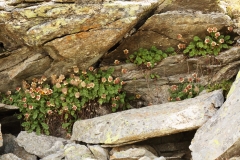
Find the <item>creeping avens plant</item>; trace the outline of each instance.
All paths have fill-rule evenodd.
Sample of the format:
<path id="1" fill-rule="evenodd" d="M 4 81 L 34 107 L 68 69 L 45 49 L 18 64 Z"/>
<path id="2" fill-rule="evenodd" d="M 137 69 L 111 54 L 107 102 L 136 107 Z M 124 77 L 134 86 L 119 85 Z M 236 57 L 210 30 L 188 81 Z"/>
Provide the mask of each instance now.
<path id="1" fill-rule="evenodd" d="M 194 74 L 193 72 L 192 77 L 186 78 L 182 78 L 184 77 L 179 78 L 179 84 L 170 86 L 169 93 L 170 91 L 170 97 L 167 99 L 170 101 L 177 101 L 184 100 L 184 99 L 196 97 L 204 88 L 203 86 L 199 84 L 200 80 L 195 72 Z"/>
<path id="2" fill-rule="evenodd" d="M 228 49 L 229 47 L 233 42 L 230 38 L 232 38 L 228 35 L 224 35 L 220 33 L 216 27 L 209 27 L 207 30 L 209 34 L 209 36 L 206 36 L 204 40 L 203 40 L 197 36 L 194 36 L 192 43 L 191 41 L 190 43 L 183 52 L 184 54 L 188 54 L 191 57 L 196 56 L 215 55 L 215 56 L 219 54 L 223 49 Z M 229 29 L 227 30 L 232 31 L 230 27 L 227 28 Z"/>
<path id="3" fill-rule="evenodd" d="M 171 47 L 164 51 L 158 49 L 154 46 L 153 45 L 150 49 L 146 49 L 140 48 L 139 50 L 128 56 L 128 58 L 127 62 L 131 62 L 139 66 L 144 66 L 150 69 L 151 68 L 152 68 L 163 59 L 167 57 L 171 54 L 175 54 L 174 50 L 175 49 Z"/>
<path id="4" fill-rule="evenodd" d="M 52 74 L 51 78 L 52 85 L 47 84 L 47 78 L 43 77 L 39 79 L 34 79 L 30 84 L 25 81 L 23 83 L 23 87 L 16 89 L 15 93 L 11 94 L 9 90 L 1 101 L 4 103 L 18 106 L 20 111 L 17 118 L 25 120 L 22 125 L 28 132 L 36 131 L 37 134 L 43 133 L 50 134 L 49 129 L 49 125 L 51 117 L 58 117 L 62 124 L 62 128 L 66 129 L 67 133 L 71 133 L 72 124 L 81 116 L 81 110 L 91 103 L 97 104 L 98 106 L 105 105 L 110 106 L 113 113 L 119 109 L 117 108 L 125 109 L 130 106 L 125 101 L 126 93 L 122 91 L 122 85 L 125 83 L 118 77 L 112 77 L 113 69 L 111 68 L 105 71 L 95 69 L 91 67 L 87 70 L 81 71 L 76 66 L 72 68 L 73 72 L 67 79 L 64 75 L 57 76 Z"/>

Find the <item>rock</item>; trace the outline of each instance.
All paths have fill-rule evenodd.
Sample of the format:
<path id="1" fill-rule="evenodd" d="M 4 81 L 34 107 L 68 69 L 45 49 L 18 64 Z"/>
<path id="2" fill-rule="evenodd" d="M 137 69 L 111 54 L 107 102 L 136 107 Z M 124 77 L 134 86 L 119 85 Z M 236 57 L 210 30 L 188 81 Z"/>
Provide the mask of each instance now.
<path id="1" fill-rule="evenodd" d="M 27 48 L 23 48 L 19 49 L 9 53 L 10 54 L 8 57 L 2 58 L 0 60 L 3 65 L 1 68 L 0 73 L 1 78 L 0 83 L 0 90 L 3 91 L 11 90 L 15 90 L 15 88 L 21 86 L 21 83 L 23 79 L 27 80 L 27 78 L 31 79 L 33 75 L 37 76 L 39 76 L 43 74 L 46 70 L 50 68 L 50 64 L 52 60 L 47 56 L 45 55 L 40 51 L 36 49 L 37 50 L 31 50 Z M 12 85 L 7 85 L 10 84 Z"/>
<path id="2" fill-rule="evenodd" d="M 0 157 L 0 160 L 24 160 L 11 153 L 7 153 L 9 154 L 5 154 Z"/>
<path id="3" fill-rule="evenodd" d="M 148 138 L 167 135 L 184 131 L 191 130 L 198 128 L 210 118 L 216 111 L 215 107 L 220 107 L 223 102 L 223 98 L 222 91 L 218 90 L 213 92 L 202 95 L 196 98 L 184 100 L 185 101 L 150 106 L 138 109 L 133 109 L 125 111 L 94 118 L 92 119 L 76 121 L 73 127 L 73 130 L 71 140 L 81 141 L 87 143 L 115 145 L 114 144 L 122 145 L 125 143 L 133 143 L 137 141 L 141 141 Z"/>
<path id="4" fill-rule="evenodd" d="M 126 159 L 133 160 L 137 160 L 144 157 L 147 157 L 151 159 L 157 158 L 158 157 L 151 152 L 150 153 L 149 148 L 151 148 L 150 150 L 154 150 L 152 151 L 157 152 L 154 149 L 149 146 L 145 147 L 146 146 L 126 146 L 122 147 L 114 148 L 115 149 L 111 150 L 110 160 L 119 160 Z"/>
<path id="5" fill-rule="evenodd" d="M 10 134 L 3 134 L 3 145 L 0 149 L 0 153 L 1 155 L 6 154 L 12 153 L 18 157 L 23 159 L 26 160 L 37 160 L 37 157 L 36 156 L 29 153 L 24 150 L 25 149 L 21 147 L 17 144 L 16 139 L 16 137 Z"/>
<path id="6" fill-rule="evenodd" d="M 240 157 L 233 157 L 228 160 L 240 160 Z"/>
<path id="7" fill-rule="evenodd" d="M 16 139 L 17 142 L 19 146 L 23 147 L 26 151 L 32 154 L 36 155 L 41 158 L 42 158 L 55 153 L 58 151 L 62 150 L 64 148 L 64 144 L 70 143 L 70 141 L 60 138 L 50 136 L 42 135 L 36 135 L 34 132 L 30 133 L 25 132 L 27 131 L 24 131 L 20 132 Z"/>
<path id="8" fill-rule="evenodd" d="M 239 101 L 240 89 L 239 91 L 240 83 L 240 71 L 230 91 L 227 99 L 222 106 L 215 115 L 211 118 L 201 127 L 197 131 L 191 143 L 190 148 L 193 160 L 212 159 L 228 159 L 239 154 L 240 139 L 239 128 L 240 119 L 238 114 L 240 110 Z"/>
<path id="9" fill-rule="evenodd" d="M 201 11 L 205 13 L 216 12 L 224 12 L 224 10 L 220 7 L 219 2 L 220 1 L 214 0 L 204 0 L 200 2 L 201 1 L 188 0 L 190 1 L 179 0 L 175 0 L 173 1 L 160 12 L 172 11 L 173 10 L 187 11 L 192 10 L 197 11 Z"/>
<path id="10" fill-rule="evenodd" d="M 7 105 L 2 103 L 0 103 L 0 112 L 3 112 L 11 110 L 18 110 L 19 108 L 19 107 L 11 105 Z"/>
<path id="11" fill-rule="evenodd" d="M 220 13 L 204 14 L 200 12 L 192 12 L 170 11 L 159 14 L 155 14 L 149 18 L 147 20 L 138 30 L 135 34 L 128 38 L 122 43 L 113 51 L 109 54 L 104 57 L 103 62 L 108 65 L 113 63 L 116 58 L 121 62 L 126 60 L 126 56 L 123 52 L 124 49 L 128 49 L 130 54 L 131 54 L 138 50 L 140 47 L 148 49 L 152 46 L 156 46 L 159 49 L 164 50 L 169 47 L 173 47 L 178 51 L 177 45 L 180 43 L 188 44 L 192 40 L 194 36 L 198 36 L 201 38 L 205 38 L 206 34 L 207 27 L 211 27 L 215 26 L 220 30 L 229 26 L 233 24 L 232 20 L 226 14 Z M 183 35 L 181 39 L 178 39 L 177 36 L 179 34 Z"/>
<path id="12" fill-rule="evenodd" d="M 64 152 L 63 151 L 59 151 L 55 153 L 47 156 L 41 159 L 42 160 L 62 160 L 64 157 Z"/>
<path id="13" fill-rule="evenodd" d="M 108 149 L 103 148 L 99 145 L 88 145 L 88 147 L 96 159 L 103 160 L 108 160 L 109 158 Z"/>
<path id="14" fill-rule="evenodd" d="M 0 59 L 1 64 L 0 69 L 0 90 L 5 91 L 8 89 L 13 90 L 16 86 L 20 85 L 21 80 L 42 74 L 51 75 L 61 73 L 66 74 L 68 69 L 74 65 L 78 65 L 81 69 L 85 69 L 95 63 L 116 44 L 140 21 L 159 5 L 164 0 L 136 1 L 127 2 L 123 1 L 103 2 L 100 0 L 87 2 L 80 0 L 73 4 L 76 0 L 56 0 L 48 1 L 42 0 L 34 1 L 30 0 L 26 1 L 21 0 L 17 1 L 1 1 L 0 14 L 0 44 L 1 48 Z M 34 68 L 38 66 L 38 71 Z M 94 38 L 94 43 L 91 42 Z"/>
<path id="15" fill-rule="evenodd" d="M 92 153 L 86 146 L 78 144 L 68 144 L 64 147 L 64 151 L 65 159 L 68 160 L 75 160 L 84 159 L 82 160 L 88 159 L 92 159 L 96 160 L 93 154 Z"/>

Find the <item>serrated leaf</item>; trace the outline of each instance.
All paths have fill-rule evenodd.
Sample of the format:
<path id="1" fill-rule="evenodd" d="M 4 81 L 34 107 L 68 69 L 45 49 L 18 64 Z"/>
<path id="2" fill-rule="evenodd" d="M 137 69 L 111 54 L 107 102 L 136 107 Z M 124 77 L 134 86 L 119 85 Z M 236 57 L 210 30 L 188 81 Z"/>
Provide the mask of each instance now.
<path id="1" fill-rule="evenodd" d="M 49 128 L 48 124 L 42 122 L 41 124 L 42 126 L 45 130 L 48 129 L 49 129 Z"/>
<path id="2" fill-rule="evenodd" d="M 225 42 L 226 41 L 230 39 L 230 36 L 228 35 L 224 37 Z"/>
<path id="3" fill-rule="evenodd" d="M 36 109 L 33 114 L 33 119 L 36 119 L 38 115 L 38 113 L 39 113 Z"/>
<path id="4" fill-rule="evenodd" d="M 194 36 L 193 40 L 196 42 L 200 40 L 201 40 L 198 36 Z"/>
<path id="5" fill-rule="evenodd" d="M 63 123 L 62 126 L 62 128 L 66 129 L 70 124 L 71 123 Z"/>

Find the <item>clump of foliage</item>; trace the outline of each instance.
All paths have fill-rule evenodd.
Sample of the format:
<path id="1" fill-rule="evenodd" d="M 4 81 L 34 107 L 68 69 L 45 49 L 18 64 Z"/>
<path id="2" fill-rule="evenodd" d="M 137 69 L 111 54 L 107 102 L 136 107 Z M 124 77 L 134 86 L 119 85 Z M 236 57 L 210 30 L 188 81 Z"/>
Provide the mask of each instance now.
<path id="1" fill-rule="evenodd" d="M 188 54 L 191 57 L 196 56 L 215 55 L 215 56 L 219 54 L 223 49 L 228 49 L 229 47 L 229 45 L 233 44 L 233 41 L 229 38 L 232 38 L 228 35 L 224 35 L 219 32 L 216 27 L 209 27 L 207 30 L 210 35 L 205 37 L 205 39 L 203 40 L 197 36 L 194 36 L 192 43 L 191 41 L 190 43 L 183 52 L 184 54 Z M 232 28 L 230 27 L 227 28 L 229 29 L 227 30 L 232 31 Z"/>
<path id="2" fill-rule="evenodd" d="M 148 68 L 153 68 L 158 63 L 169 55 L 171 54 L 175 54 L 174 50 L 175 49 L 171 47 L 167 49 L 164 51 L 158 49 L 154 46 L 153 46 L 149 49 L 145 49 L 141 48 L 137 51 L 130 55 L 129 56 L 127 62 L 131 62 L 139 66 L 144 66 Z"/>
<path id="3" fill-rule="evenodd" d="M 37 134 L 44 133 L 48 135 L 50 134 L 49 129 L 49 125 L 51 117 L 61 117 L 57 120 L 61 122 L 63 128 L 69 133 L 71 133 L 71 129 L 74 122 L 79 119 L 82 108 L 83 109 L 90 103 L 98 104 L 99 106 L 104 105 L 110 106 L 113 112 L 117 111 L 119 109 L 125 109 L 129 106 L 125 101 L 126 93 L 122 91 L 122 86 L 124 83 L 119 77 L 115 78 L 112 77 L 113 69 L 111 68 L 105 71 L 97 70 L 92 67 L 84 71 L 80 71 L 78 67 L 76 66 L 72 68 L 73 72 L 67 79 L 64 75 L 57 76 L 52 74 L 51 78 L 51 85 L 49 85 L 46 77 L 44 76 L 39 79 L 33 79 L 31 83 L 24 81 L 22 88 L 18 87 L 14 93 L 8 92 L 3 96 L 2 101 L 3 103 L 18 106 L 20 111 L 18 118 L 24 121 L 21 125 L 29 132 L 36 131 Z"/>
<path id="4" fill-rule="evenodd" d="M 170 96 L 168 99 L 170 101 L 177 101 L 184 100 L 184 99 L 196 97 L 204 88 L 203 86 L 199 84 L 200 80 L 200 78 L 198 78 L 196 73 L 192 74 L 192 77 L 186 78 L 179 78 L 179 80 L 180 84 L 176 85 L 172 85 L 169 90 Z"/>
<path id="5" fill-rule="evenodd" d="M 209 84 L 207 87 L 207 91 L 210 92 L 215 90 L 222 89 L 223 91 L 224 97 L 226 98 L 229 91 L 232 85 L 233 81 L 230 80 L 228 81 L 225 80 L 219 83 Z"/>

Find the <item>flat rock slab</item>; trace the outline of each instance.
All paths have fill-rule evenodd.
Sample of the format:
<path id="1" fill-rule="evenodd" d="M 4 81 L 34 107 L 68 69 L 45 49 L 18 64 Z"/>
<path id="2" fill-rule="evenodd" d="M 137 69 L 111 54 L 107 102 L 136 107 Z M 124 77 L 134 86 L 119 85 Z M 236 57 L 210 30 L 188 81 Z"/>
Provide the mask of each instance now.
<path id="1" fill-rule="evenodd" d="M 240 71 L 228 95 L 227 99 L 217 113 L 210 119 L 200 128 L 197 131 L 194 138 L 191 143 L 190 148 L 192 154 L 193 160 L 205 160 L 224 159 L 228 159 L 238 154 L 239 156 L 240 146 L 240 115 L 239 117 L 240 109 L 240 102 L 239 104 L 240 96 Z"/>
<path id="2" fill-rule="evenodd" d="M 223 98 L 222 91 L 218 90 L 211 93 L 204 94 L 195 98 L 182 101 L 150 106 L 138 109 L 133 109 L 116 113 L 111 114 L 86 120 L 80 120 L 76 122 L 73 127 L 73 133 L 71 139 L 88 143 L 97 144 L 117 145 L 120 144 L 132 143 L 143 140 L 148 138 L 162 136 L 180 132 L 185 131 L 196 129 L 203 125 L 216 111 L 215 107 L 220 107 L 223 102 Z"/>

